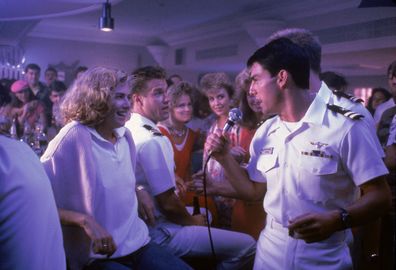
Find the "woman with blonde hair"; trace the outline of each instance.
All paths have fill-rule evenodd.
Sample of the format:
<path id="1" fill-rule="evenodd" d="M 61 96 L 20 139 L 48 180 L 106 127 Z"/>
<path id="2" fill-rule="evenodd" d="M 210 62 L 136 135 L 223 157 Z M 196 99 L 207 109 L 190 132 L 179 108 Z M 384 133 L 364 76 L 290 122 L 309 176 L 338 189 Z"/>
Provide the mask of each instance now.
<path id="1" fill-rule="evenodd" d="M 50 143 L 41 160 L 51 181 L 64 233 L 64 243 L 70 269 L 79 269 L 83 266 L 88 269 L 190 269 L 183 262 L 158 246 L 150 242 L 147 225 L 138 216 L 135 186 L 136 179 L 134 174 L 136 158 L 135 146 L 131 134 L 124 126 L 130 115 L 131 87 L 129 77 L 121 71 L 102 67 L 96 67 L 87 71 L 79 77 L 65 96 L 61 109 L 67 123 Z"/>
<path id="2" fill-rule="evenodd" d="M 186 186 L 189 181 L 191 181 L 192 171 L 192 154 L 195 149 L 203 147 L 200 138 L 201 135 L 199 131 L 195 131 L 185 125 L 191 120 L 193 112 L 194 91 L 198 91 L 190 83 L 183 81 L 169 87 L 167 91 L 169 99 L 170 114 L 168 119 L 158 124 L 157 125 L 160 130 L 170 141 L 172 145 L 174 154 L 176 183 L 178 189 L 179 195 L 186 205 L 192 206 L 194 195 L 192 192 L 188 192 Z M 208 206 L 214 218 L 216 210 L 212 200 L 208 200 Z M 198 200 L 200 206 L 204 206 L 204 199 L 200 196 Z"/>

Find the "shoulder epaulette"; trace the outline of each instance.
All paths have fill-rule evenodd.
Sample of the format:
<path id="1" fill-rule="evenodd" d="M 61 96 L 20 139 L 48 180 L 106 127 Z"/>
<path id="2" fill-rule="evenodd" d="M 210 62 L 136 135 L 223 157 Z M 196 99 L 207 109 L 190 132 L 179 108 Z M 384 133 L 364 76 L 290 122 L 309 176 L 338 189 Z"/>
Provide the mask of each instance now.
<path id="1" fill-rule="evenodd" d="M 363 118 L 364 118 L 364 116 L 360 114 L 336 105 L 332 104 L 327 104 L 327 108 L 332 111 L 338 113 L 339 113 L 353 120 L 359 120 Z"/>
<path id="2" fill-rule="evenodd" d="M 363 100 L 354 96 L 348 94 L 344 92 L 337 90 L 332 90 L 333 94 L 337 96 L 338 97 L 346 98 L 355 103 L 363 103 Z"/>
<path id="3" fill-rule="evenodd" d="M 155 136 L 163 136 L 163 134 L 161 132 L 149 125 L 145 124 L 144 126 L 143 124 L 143 127 Z"/>

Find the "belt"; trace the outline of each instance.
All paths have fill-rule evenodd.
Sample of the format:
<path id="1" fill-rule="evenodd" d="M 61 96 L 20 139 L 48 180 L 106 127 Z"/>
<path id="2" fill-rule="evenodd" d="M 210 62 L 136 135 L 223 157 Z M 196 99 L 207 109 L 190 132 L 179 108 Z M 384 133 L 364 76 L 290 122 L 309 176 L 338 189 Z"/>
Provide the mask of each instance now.
<path id="1" fill-rule="evenodd" d="M 350 233 L 350 230 L 342 230 L 344 231 L 339 231 L 335 232 L 329 237 L 328 238 L 321 241 L 319 242 L 326 243 L 338 243 L 343 242 L 346 240 L 348 232 Z M 267 215 L 267 226 L 281 234 L 290 236 L 288 228 L 279 223 L 272 217 Z M 298 236 L 295 235 L 293 238 L 298 239 Z"/>

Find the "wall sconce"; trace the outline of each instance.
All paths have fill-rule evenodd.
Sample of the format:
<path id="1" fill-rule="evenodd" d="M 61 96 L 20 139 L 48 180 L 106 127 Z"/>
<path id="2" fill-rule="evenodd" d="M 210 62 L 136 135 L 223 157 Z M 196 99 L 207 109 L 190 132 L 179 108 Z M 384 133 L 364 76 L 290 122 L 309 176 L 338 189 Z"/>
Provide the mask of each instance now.
<path id="1" fill-rule="evenodd" d="M 103 31 L 108 32 L 113 30 L 114 28 L 114 20 L 111 16 L 111 5 L 109 2 L 109 0 L 107 0 L 105 4 L 104 2 L 102 5 L 102 16 L 100 17 L 99 24 L 100 30 Z"/>

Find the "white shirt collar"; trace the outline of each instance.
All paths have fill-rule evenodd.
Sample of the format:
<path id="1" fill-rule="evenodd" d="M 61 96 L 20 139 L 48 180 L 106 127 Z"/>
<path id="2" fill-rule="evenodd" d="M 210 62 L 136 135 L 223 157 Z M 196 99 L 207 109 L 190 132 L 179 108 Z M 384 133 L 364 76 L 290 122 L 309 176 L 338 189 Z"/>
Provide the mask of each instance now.
<path id="1" fill-rule="evenodd" d="M 113 130 L 115 137 L 116 135 L 117 140 L 121 138 L 125 135 L 125 127 L 121 127 Z M 104 139 L 96 130 L 96 129 L 91 127 L 87 127 L 90 133 L 94 136 L 99 140 L 108 142 L 108 140 Z"/>

